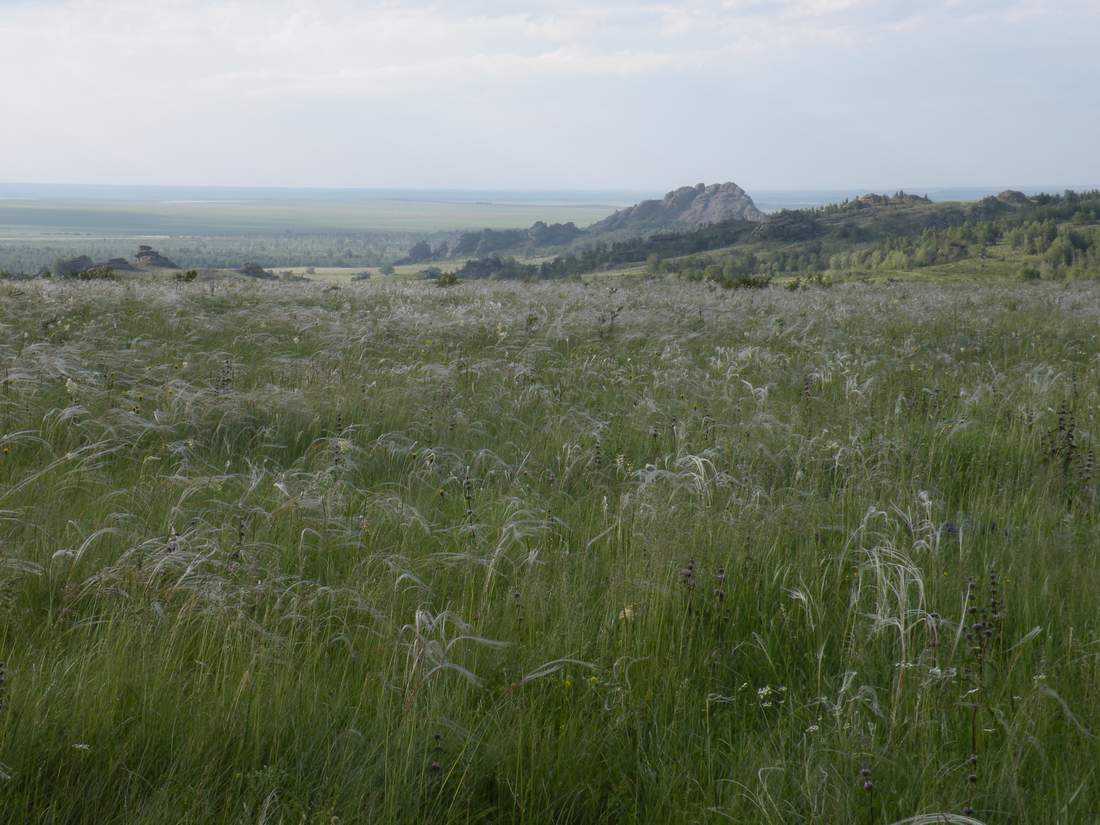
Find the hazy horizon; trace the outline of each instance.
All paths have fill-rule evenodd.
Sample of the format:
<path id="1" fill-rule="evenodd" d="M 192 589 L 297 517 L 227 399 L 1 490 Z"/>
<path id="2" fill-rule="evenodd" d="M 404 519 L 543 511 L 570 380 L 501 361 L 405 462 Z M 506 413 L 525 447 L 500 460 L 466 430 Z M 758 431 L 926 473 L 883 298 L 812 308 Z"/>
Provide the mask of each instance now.
<path id="1" fill-rule="evenodd" d="M 365 5 L 344 0 L 138 2 L 134 0 L 19 0 L 7 3 L 0 24 L 0 72 L 17 79 L 0 104 L 0 180 L 77 184 L 505 191 L 610 190 L 657 193 L 689 182 L 734 180 L 749 192 L 969 188 L 1020 180 L 1035 186 L 1100 180 L 1093 142 L 1100 129 L 1100 109 L 1087 104 L 1100 81 L 1100 56 L 1094 46 L 1100 7 L 1094 0 L 933 0 L 919 5 L 893 0 L 701 0 L 672 4 L 643 0 L 434 2 L 407 0 Z"/>
<path id="2" fill-rule="evenodd" d="M 619 189 L 543 189 L 433 188 L 237 186 L 233 185 L 103 184 L 20 182 L 0 181 L 0 200 L 58 200 L 147 201 L 179 204 L 224 201 L 267 201 L 292 200 L 346 202 L 362 200 L 385 200 L 434 203 L 448 202 L 467 203 L 488 202 L 501 205 L 576 205 L 620 207 L 644 200 L 663 197 L 669 190 Z M 968 185 L 933 187 L 909 186 L 797 188 L 745 190 L 765 212 L 771 202 L 777 208 L 820 205 L 872 193 L 888 194 L 901 190 L 912 194 L 928 196 L 933 201 L 975 200 L 1007 190 L 1017 190 L 1029 195 L 1044 193 L 1059 194 L 1067 190 L 1090 191 L 1100 187 L 1093 183 L 1034 185 L 1008 183 L 988 186 Z M 682 182 L 672 189 L 696 184 Z M 699 181 L 704 184 L 719 183 L 723 181 Z"/>

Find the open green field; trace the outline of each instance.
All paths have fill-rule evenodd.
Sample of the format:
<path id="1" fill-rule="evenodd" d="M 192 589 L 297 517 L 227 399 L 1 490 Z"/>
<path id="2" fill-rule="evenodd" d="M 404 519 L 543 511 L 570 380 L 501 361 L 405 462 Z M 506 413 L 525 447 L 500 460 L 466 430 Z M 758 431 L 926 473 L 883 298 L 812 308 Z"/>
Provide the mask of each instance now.
<path id="1" fill-rule="evenodd" d="M 0 662 L 0 822 L 42 825 L 348 825 L 352 823 L 1027 823 L 1091 823 L 1100 807 L 1100 591 L 1095 554 L 1100 538 L 1095 433 L 1100 405 L 1100 287 L 1096 283 L 971 280 L 849 284 L 829 288 L 730 290 L 670 278 L 521 283 L 271 283 L 236 280 L 0 283 Z"/>
<path id="2" fill-rule="evenodd" d="M 372 280 L 384 280 L 391 278 L 398 280 L 420 279 L 426 266 L 434 266 L 445 272 L 451 272 L 462 266 L 466 259 L 453 259 L 448 261 L 436 262 L 429 264 L 418 264 L 395 266 L 392 276 L 384 275 L 379 267 L 352 268 L 342 267 L 304 267 L 276 268 L 277 273 L 289 272 L 296 276 L 337 285 L 349 283 L 358 276 L 369 274 Z"/>
<path id="3" fill-rule="evenodd" d="M 527 227 L 539 219 L 549 222 L 575 221 L 580 227 L 606 217 L 616 207 L 596 204 L 563 204 L 432 202 L 381 198 L 345 200 L 282 199 L 276 200 L 189 200 L 133 201 L 81 199 L 0 199 L 0 240 L 16 241 L 39 240 L 67 233 L 148 236 L 169 235 L 237 235 L 283 233 L 306 234 L 377 232 L 425 233 L 467 229 Z"/>
<path id="4" fill-rule="evenodd" d="M 185 267 L 235 267 L 250 262 L 278 268 L 315 266 L 359 271 L 401 258 L 416 239 L 455 231 L 525 227 L 540 220 L 552 223 L 572 221 L 583 227 L 606 216 L 617 207 L 579 197 L 575 203 L 536 199 L 491 201 L 445 200 L 446 193 L 439 193 L 436 200 L 346 194 L 323 197 L 260 196 L 250 191 L 235 200 L 225 196 L 189 198 L 186 190 L 158 200 L 80 197 L 0 198 L 0 270 L 35 272 L 59 259 L 88 255 L 96 260 L 132 256 L 139 244 L 150 244 Z"/>

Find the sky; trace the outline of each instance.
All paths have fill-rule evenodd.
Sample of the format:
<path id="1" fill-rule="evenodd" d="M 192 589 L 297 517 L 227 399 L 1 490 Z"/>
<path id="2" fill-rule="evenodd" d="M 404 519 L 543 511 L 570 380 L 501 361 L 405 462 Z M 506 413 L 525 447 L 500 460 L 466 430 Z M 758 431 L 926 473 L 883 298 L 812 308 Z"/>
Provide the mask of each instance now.
<path id="1" fill-rule="evenodd" d="M 0 181 L 53 183 L 424 188 L 664 190 L 697 182 L 735 181 L 749 190 L 1100 184 L 1100 0 L 492 0 L 0 0 Z"/>

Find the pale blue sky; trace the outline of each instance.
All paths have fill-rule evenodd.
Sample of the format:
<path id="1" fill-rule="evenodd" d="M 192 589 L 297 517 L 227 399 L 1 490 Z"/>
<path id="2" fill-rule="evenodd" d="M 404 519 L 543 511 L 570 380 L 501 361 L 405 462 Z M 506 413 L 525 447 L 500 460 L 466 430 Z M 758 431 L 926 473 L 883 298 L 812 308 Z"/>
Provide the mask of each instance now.
<path id="1" fill-rule="evenodd" d="M 538 189 L 619 188 L 661 190 L 696 181 L 734 180 L 751 189 L 976 185 L 1096 184 L 1100 175 L 1100 0 L 690 0 L 681 3 L 634 0 L 483 0 L 354 2 L 348 0 L 0 0 L 0 180 L 84 183 Z"/>

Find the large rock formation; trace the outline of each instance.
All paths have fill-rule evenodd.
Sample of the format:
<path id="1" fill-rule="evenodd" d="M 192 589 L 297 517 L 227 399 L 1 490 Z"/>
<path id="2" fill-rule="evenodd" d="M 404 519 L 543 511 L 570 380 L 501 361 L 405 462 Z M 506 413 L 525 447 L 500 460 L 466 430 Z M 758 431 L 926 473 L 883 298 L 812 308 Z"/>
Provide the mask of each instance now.
<path id="1" fill-rule="evenodd" d="M 751 198 L 743 189 L 731 182 L 707 186 L 701 183 L 693 187 L 683 187 L 668 193 L 662 200 L 649 200 L 616 212 L 589 228 L 590 233 L 632 231 L 644 231 L 672 227 L 696 227 L 735 219 L 758 222 L 765 220 L 765 215 L 757 209 Z"/>
<path id="2" fill-rule="evenodd" d="M 584 230 L 580 229 L 572 222 L 548 224 L 540 220 L 527 229 L 489 229 L 462 233 L 449 242 L 433 248 L 425 241 L 418 242 L 398 264 L 413 264 L 448 258 L 481 258 L 496 254 L 523 255 L 542 250 L 555 251 L 565 249 L 578 240 L 602 240 L 598 237 L 604 233 L 615 233 L 620 237 L 639 236 L 665 229 L 678 230 L 695 228 L 731 220 L 763 222 L 767 217 L 758 210 L 750 197 L 734 182 L 706 186 L 684 187 L 669 193 L 663 200 L 644 201 L 634 206 L 617 212 Z"/>

